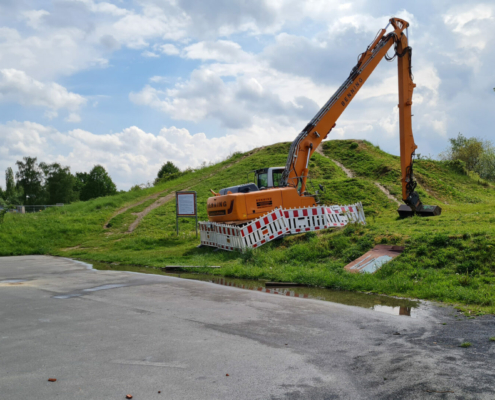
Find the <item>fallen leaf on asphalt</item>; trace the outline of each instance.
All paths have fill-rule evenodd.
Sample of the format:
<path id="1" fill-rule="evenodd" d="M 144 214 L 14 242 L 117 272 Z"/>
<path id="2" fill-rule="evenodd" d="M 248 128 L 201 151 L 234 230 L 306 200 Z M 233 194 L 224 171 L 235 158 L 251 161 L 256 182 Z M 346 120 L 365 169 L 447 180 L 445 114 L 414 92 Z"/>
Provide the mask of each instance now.
<path id="1" fill-rule="evenodd" d="M 229 375 L 230 374 L 226 374 L 227 378 Z"/>
<path id="2" fill-rule="evenodd" d="M 126 394 L 126 399 L 131 399 L 134 397 L 132 395 L 128 394 L 127 396 Z"/>
<path id="3" fill-rule="evenodd" d="M 57 379 L 53 378 L 49 378 L 48 381 L 51 382 L 56 382 Z"/>

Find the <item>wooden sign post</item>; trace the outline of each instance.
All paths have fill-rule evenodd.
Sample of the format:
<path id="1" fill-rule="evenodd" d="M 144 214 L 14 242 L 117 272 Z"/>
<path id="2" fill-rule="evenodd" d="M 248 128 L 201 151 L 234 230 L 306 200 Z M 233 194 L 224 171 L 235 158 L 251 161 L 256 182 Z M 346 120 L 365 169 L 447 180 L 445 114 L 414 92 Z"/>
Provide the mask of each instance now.
<path id="1" fill-rule="evenodd" d="M 179 218 L 186 217 L 191 217 L 195 218 L 196 224 L 196 237 L 198 237 L 198 228 L 197 205 L 197 193 L 194 191 L 176 191 L 176 226 L 177 234 L 179 234 Z"/>

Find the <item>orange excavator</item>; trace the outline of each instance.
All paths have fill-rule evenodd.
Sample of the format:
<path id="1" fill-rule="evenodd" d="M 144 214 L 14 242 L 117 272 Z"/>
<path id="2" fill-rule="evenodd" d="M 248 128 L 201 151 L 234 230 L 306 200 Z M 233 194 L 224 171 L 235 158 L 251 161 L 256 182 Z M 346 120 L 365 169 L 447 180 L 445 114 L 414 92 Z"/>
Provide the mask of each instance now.
<path id="1" fill-rule="evenodd" d="M 413 174 L 413 158 L 417 147 L 413 138 L 411 109 L 413 91 L 416 85 L 413 81 L 411 66 L 412 49 L 408 45 L 407 29 L 410 23 L 398 18 L 392 18 L 386 28 L 379 31 L 375 39 L 359 57 L 358 62 L 346 80 L 301 132 L 292 143 L 285 167 L 269 168 L 255 171 L 255 182 L 226 188 L 210 197 L 207 202 L 209 221 L 242 225 L 277 208 L 294 208 L 315 206 L 317 202 L 315 196 L 307 192 L 308 166 L 310 157 L 335 126 L 338 119 L 359 91 L 381 60 L 385 58 L 390 61 L 396 56 L 398 63 L 398 71 L 401 175 L 403 205 L 398 208 L 399 216 L 404 217 L 416 214 L 424 216 L 440 215 L 441 207 L 423 205 L 415 189 L 417 184 Z M 386 54 L 393 45 L 395 54 L 391 57 Z M 391 25 L 393 30 L 387 34 L 387 28 Z"/>

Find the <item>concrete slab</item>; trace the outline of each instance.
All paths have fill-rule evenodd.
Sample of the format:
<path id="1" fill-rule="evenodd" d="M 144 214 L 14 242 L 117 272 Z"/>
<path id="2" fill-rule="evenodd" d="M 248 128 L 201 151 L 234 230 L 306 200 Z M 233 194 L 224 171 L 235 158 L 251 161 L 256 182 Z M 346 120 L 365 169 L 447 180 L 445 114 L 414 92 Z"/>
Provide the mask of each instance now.
<path id="1" fill-rule="evenodd" d="M 375 247 L 344 267 L 348 271 L 354 273 L 373 273 L 380 269 L 384 265 L 401 254 L 404 250 L 404 246 L 384 245 L 376 245 Z"/>
<path id="2" fill-rule="evenodd" d="M 316 300 L 277 296 L 166 276 L 88 270 L 85 265 L 60 258 L 41 256 L 0 258 L 0 340 L 0 399 L 123 399 L 127 393 L 136 399 L 276 399 L 299 398 L 324 399 L 355 399 L 494 398 L 495 371 L 493 352 L 488 336 L 494 336 L 495 325 L 493 317 L 458 321 L 451 309 L 427 307 L 420 318 L 414 319 Z M 470 349 L 459 348 L 460 340 L 468 340 L 474 344 Z"/>

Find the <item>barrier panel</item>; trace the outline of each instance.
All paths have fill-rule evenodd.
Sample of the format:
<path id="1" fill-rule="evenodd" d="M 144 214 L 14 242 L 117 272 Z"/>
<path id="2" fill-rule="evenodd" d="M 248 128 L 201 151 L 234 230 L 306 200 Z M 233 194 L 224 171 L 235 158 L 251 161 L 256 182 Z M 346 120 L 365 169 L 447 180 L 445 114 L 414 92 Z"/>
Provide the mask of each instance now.
<path id="1" fill-rule="evenodd" d="M 241 229 L 241 233 L 244 245 L 246 247 L 256 248 L 289 232 L 289 228 L 287 226 L 283 211 L 280 209 L 279 209 L 259 218 Z"/>
<path id="2" fill-rule="evenodd" d="M 328 207 L 324 207 L 326 208 L 326 216 L 329 227 L 338 227 L 345 226 L 349 221 L 345 214 L 345 212 L 343 211 L 341 206 L 332 206 Z"/>
<path id="3" fill-rule="evenodd" d="M 284 210 L 284 215 L 289 227 L 290 233 L 293 234 L 317 230 L 325 229 L 329 227 L 326 216 L 327 211 L 325 207 L 321 206 L 316 207 L 311 207 L 305 208 Z"/>
<path id="4" fill-rule="evenodd" d="M 201 245 L 203 245 L 217 247 L 216 234 L 215 230 L 214 223 L 206 222 L 201 221 L 200 223 L 199 221 L 200 235 Z"/>
<path id="5" fill-rule="evenodd" d="M 350 223 L 357 223 L 366 224 L 362 203 L 357 203 L 352 205 L 340 206 L 322 206 L 293 209 L 278 209 L 255 220 L 245 226 L 241 227 L 211 222 L 199 222 L 201 241 L 202 245 L 215 247 L 229 251 L 238 250 L 242 251 L 247 248 L 256 248 L 283 235 L 301 233 L 331 228 L 342 227 Z"/>
<path id="6" fill-rule="evenodd" d="M 216 224 L 215 228 L 216 234 L 217 247 L 226 250 L 232 251 L 236 249 L 243 250 L 243 244 L 241 236 L 241 229 L 238 227 L 222 224 Z"/>

